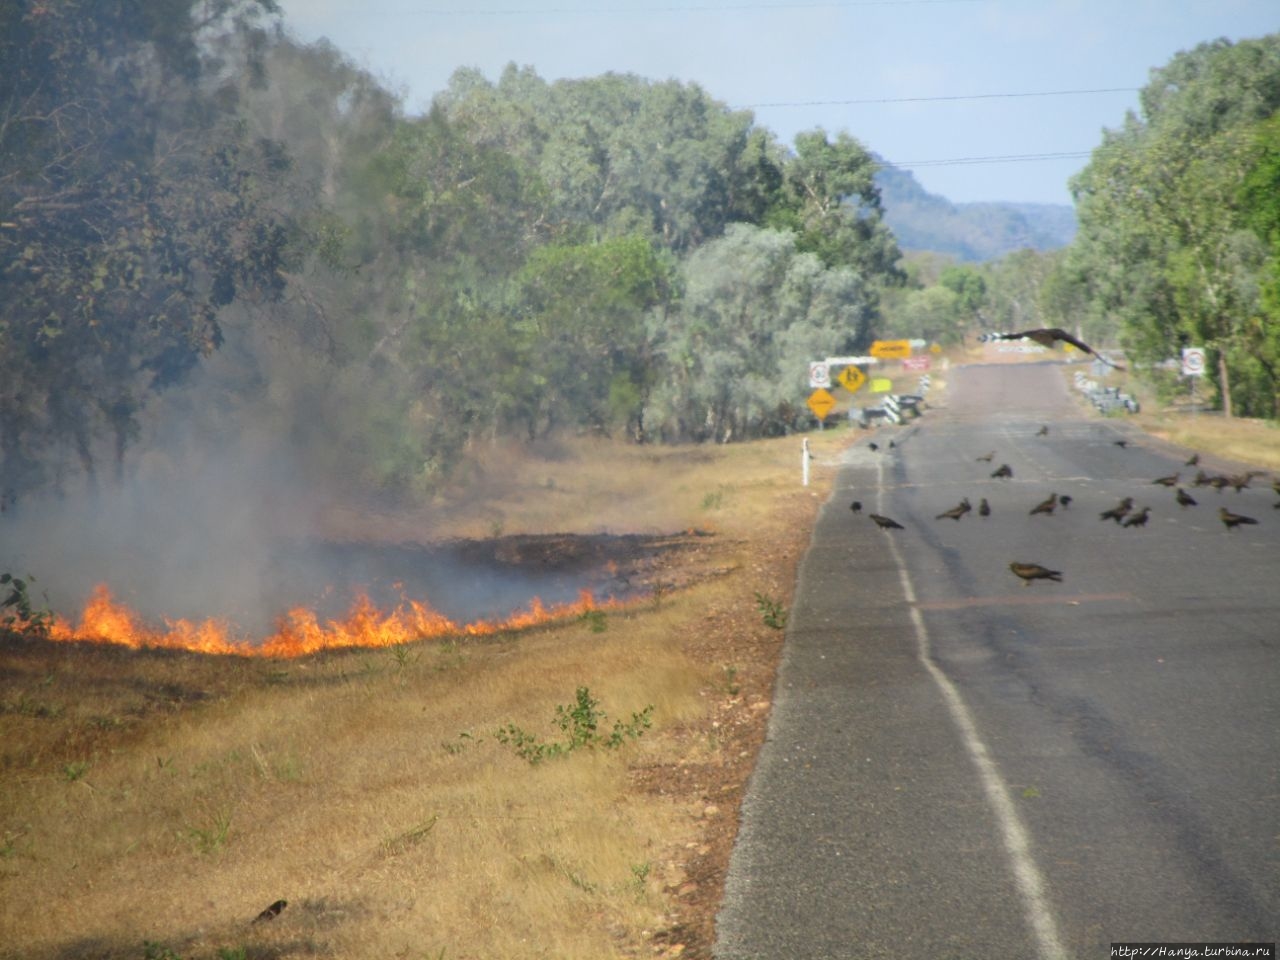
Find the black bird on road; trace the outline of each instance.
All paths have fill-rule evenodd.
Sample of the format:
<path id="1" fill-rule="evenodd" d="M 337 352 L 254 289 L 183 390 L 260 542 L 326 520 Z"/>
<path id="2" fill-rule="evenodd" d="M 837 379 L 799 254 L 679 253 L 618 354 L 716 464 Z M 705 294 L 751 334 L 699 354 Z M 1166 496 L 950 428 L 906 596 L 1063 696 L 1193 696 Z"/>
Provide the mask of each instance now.
<path id="1" fill-rule="evenodd" d="M 1029 586 L 1034 579 L 1046 579 L 1061 582 L 1063 577 L 1060 571 L 1055 571 L 1034 563 L 1028 563 L 1010 562 L 1009 567 L 1013 573 L 1024 581 L 1024 586 Z"/>
<path id="2" fill-rule="evenodd" d="M 1047 499 L 1038 504 L 1029 511 L 1030 515 L 1043 514 L 1052 514 L 1058 502 L 1058 496 L 1055 491 Z"/>
<path id="3" fill-rule="evenodd" d="M 1114 507 L 1100 513 L 1100 519 L 1103 520 L 1111 519 L 1120 524 L 1125 515 L 1132 509 L 1133 501 L 1133 497 L 1125 497 Z"/>
<path id="4" fill-rule="evenodd" d="M 1059 498 L 1059 503 L 1064 509 L 1068 508 L 1073 498 L 1069 495 L 1061 495 Z"/>
<path id="5" fill-rule="evenodd" d="M 935 519 L 951 518 L 957 521 L 966 514 L 971 511 L 972 507 L 967 497 L 965 497 L 954 507 L 937 515 Z"/>
<path id="6" fill-rule="evenodd" d="M 281 899 L 276 901 L 259 913 L 252 923 L 256 923 L 273 919 L 280 914 L 287 905 L 287 900 Z"/>
<path id="7" fill-rule="evenodd" d="M 1175 474 L 1158 478 L 1152 481 L 1152 485 L 1162 485 L 1168 487 L 1174 487 L 1178 485 L 1180 473 L 1175 473 Z"/>
<path id="8" fill-rule="evenodd" d="M 1047 436 L 1049 432 L 1049 428 L 1048 425 L 1042 425 L 1036 434 L 1037 437 L 1042 436 Z"/>
<path id="9" fill-rule="evenodd" d="M 995 339 L 1006 340 L 1029 339 L 1048 348 L 1053 348 L 1057 341 L 1068 343 L 1084 352 L 1092 355 L 1103 363 L 1121 371 L 1125 369 L 1099 354 L 1090 346 L 1061 328 L 1041 328 L 1012 333 L 995 335 Z"/>
<path id="10" fill-rule="evenodd" d="M 1198 465 L 1201 456 L 1197 453 L 1193 453 L 1191 457 L 1186 461 L 1184 465 L 1190 466 L 1194 466 Z"/>
<path id="11" fill-rule="evenodd" d="M 979 515 L 983 517 L 988 517 L 991 513 L 991 509 L 986 498 L 982 498 L 978 510 Z M 1280 502 L 1276 505 L 1280 508 Z"/>
<path id="12" fill-rule="evenodd" d="M 879 450 L 878 444 L 873 441 L 868 443 L 868 448 L 874 452 Z"/>
<path id="13" fill-rule="evenodd" d="M 858 500 L 854 500 L 850 505 L 850 509 L 854 514 L 861 512 L 862 508 L 862 503 Z"/>
<path id="14" fill-rule="evenodd" d="M 1219 516 L 1227 529 L 1230 530 L 1244 524 L 1251 525 L 1259 523 L 1256 519 L 1231 512 L 1224 507 L 1220 507 L 1219 512 Z"/>
<path id="15" fill-rule="evenodd" d="M 879 515 L 871 512 L 868 516 L 882 529 L 906 529 L 896 521 L 886 516 Z"/>
<path id="16" fill-rule="evenodd" d="M 1137 513 L 1132 514 L 1122 521 L 1122 526 L 1126 528 L 1132 527 L 1145 526 L 1148 520 L 1151 507 L 1145 506 Z"/>
<path id="17" fill-rule="evenodd" d="M 1003 464 L 991 474 L 991 478 L 1011 478 L 1013 474 L 1012 468 L 1007 464 Z"/>
<path id="18" fill-rule="evenodd" d="M 1115 445 L 1121 448 L 1126 448 L 1128 445 L 1128 441 L 1123 439 L 1120 439 L 1113 441 L 1113 445 Z"/>
<path id="19" fill-rule="evenodd" d="M 1197 505 L 1197 501 L 1192 497 L 1182 488 L 1178 487 L 1175 494 L 1175 501 L 1182 507 L 1193 506 Z"/>

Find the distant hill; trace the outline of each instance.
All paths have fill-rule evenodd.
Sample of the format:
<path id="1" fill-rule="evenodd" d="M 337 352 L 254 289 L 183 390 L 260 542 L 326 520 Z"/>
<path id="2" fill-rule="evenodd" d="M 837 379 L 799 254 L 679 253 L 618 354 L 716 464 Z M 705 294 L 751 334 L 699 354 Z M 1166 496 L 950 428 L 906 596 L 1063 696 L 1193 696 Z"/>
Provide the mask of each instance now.
<path id="1" fill-rule="evenodd" d="M 909 171 L 886 166 L 877 174 L 876 181 L 881 191 L 884 218 L 904 250 L 925 250 L 952 255 L 962 261 L 986 261 L 1026 248 L 1044 251 L 1066 247 L 1075 236 L 1077 227 L 1074 208 L 1069 205 L 1002 203 L 955 203 L 924 190 Z"/>

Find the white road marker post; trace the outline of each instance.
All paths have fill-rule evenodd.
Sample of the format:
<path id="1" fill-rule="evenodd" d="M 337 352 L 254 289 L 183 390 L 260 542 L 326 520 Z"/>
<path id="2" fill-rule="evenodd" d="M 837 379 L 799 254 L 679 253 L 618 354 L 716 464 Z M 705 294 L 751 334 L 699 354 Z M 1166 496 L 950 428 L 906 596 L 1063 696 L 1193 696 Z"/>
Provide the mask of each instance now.
<path id="1" fill-rule="evenodd" d="M 810 485 L 810 461 L 811 457 L 808 438 L 802 439 L 802 485 L 806 487 Z"/>

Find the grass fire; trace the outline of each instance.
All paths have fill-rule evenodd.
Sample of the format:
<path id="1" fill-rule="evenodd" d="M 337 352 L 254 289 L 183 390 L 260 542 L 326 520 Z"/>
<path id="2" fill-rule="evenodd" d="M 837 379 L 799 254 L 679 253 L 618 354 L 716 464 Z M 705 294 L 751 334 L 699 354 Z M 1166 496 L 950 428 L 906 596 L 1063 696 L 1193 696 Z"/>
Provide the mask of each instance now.
<path id="1" fill-rule="evenodd" d="M 100 642 L 135 648 L 176 649 L 208 654 L 294 658 L 328 650 L 392 647 L 415 641 L 463 636 L 483 636 L 536 626 L 622 606 L 621 600 L 597 601 L 589 590 L 583 590 L 576 602 L 546 605 L 535 596 L 526 609 L 502 618 L 459 623 L 432 608 L 428 603 L 408 598 L 387 613 L 378 609 L 365 592 L 358 593 L 344 617 L 323 620 L 314 610 L 300 607 L 289 610 L 279 621 L 275 631 L 261 640 L 238 634 L 227 621 L 209 618 L 202 620 L 179 619 L 167 621 L 163 629 L 148 625 L 138 613 L 115 599 L 105 584 L 96 586 L 76 624 L 55 616 L 48 632 L 50 640 Z"/>

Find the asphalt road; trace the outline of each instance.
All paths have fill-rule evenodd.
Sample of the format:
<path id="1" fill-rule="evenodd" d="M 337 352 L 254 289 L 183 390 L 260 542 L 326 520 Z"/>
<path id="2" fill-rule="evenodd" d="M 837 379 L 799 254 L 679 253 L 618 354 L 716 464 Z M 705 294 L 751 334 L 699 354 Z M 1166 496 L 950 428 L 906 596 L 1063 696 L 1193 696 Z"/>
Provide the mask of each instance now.
<path id="1" fill-rule="evenodd" d="M 845 454 L 832 498 L 821 511 L 798 583 L 767 741 L 749 789 L 718 925 L 718 960 L 873 958 L 1105 958 L 1113 942 L 1273 942 L 1280 936 L 1280 513 L 1268 477 L 1241 492 L 1186 487 L 1200 505 L 1180 509 L 1171 490 L 1150 481 L 1178 471 L 1192 481 L 1185 454 L 1145 439 L 1121 421 L 1088 417 L 1069 395 L 1061 365 L 970 366 L 951 371 L 947 407 L 877 438 L 880 453 L 860 441 Z M 1098 515 L 1126 495 L 1152 508 L 1146 527 L 1122 528 Z M 1025 588 L 1007 567 L 1014 559 L 1062 570 L 1063 582 L 1038 581 Z M 1219 505 L 1258 518 L 1258 525 L 1228 532 L 1216 516 Z M 1053 491 L 1074 500 L 1046 517 L 1028 512 Z M 958 521 L 934 517 L 967 496 L 976 510 Z M 906 529 L 882 532 L 866 513 L 893 516 Z M 1011 480 L 989 476 L 1003 462 L 1013 467 Z M 1211 473 L 1231 466 L 1206 457 L 1200 466 Z M 976 515 L 982 497 L 990 500 L 991 517 Z"/>

